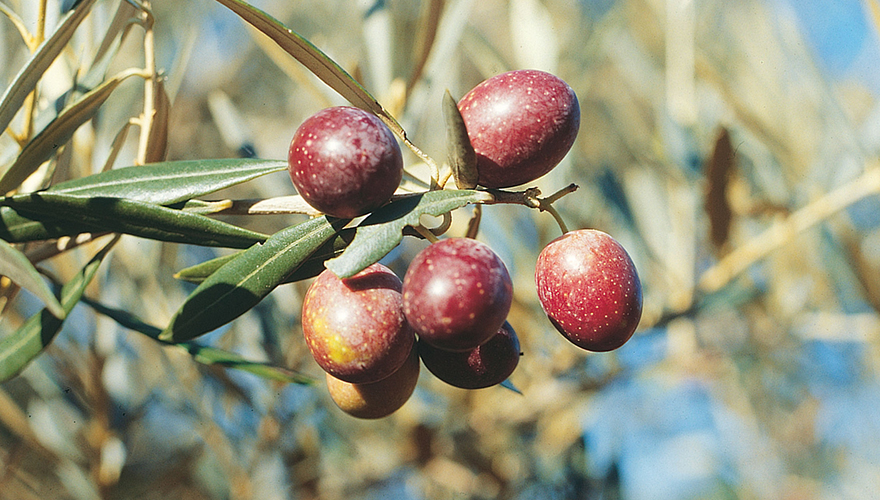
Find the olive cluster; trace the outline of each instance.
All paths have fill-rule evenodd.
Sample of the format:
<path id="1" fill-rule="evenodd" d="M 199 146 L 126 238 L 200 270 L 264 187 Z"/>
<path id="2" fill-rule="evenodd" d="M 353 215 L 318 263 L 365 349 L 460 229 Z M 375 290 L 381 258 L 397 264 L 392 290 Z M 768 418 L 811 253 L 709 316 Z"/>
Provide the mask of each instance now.
<path id="1" fill-rule="evenodd" d="M 517 335 L 507 319 L 513 296 L 512 282 L 504 262 L 489 246 L 470 237 L 444 237 L 426 247 L 410 262 L 403 280 L 379 262 L 344 280 L 325 269 L 309 287 L 303 302 L 302 326 L 307 346 L 318 365 L 325 371 L 330 395 L 342 410 L 359 418 L 380 418 L 394 412 L 407 401 L 415 389 L 422 363 L 437 378 L 459 388 L 476 389 L 497 385 L 513 374 L 522 353 Z M 458 102 L 458 108 L 476 157 L 477 185 L 494 190 L 529 183 L 553 169 L 570 149 L 579 131 L 580 113 L 576 94 L 562 79 L 544 72 L 520 69 L 483 81 Z M 634 264 L 624 248 L 608 234 L 591 228 L 569 231 L 546 246 L 537 259 L 535 277 L 538 298 L 551 323 L 572 343 L 591 352 L 617 349 L 630 338 L 638 325 L 642 306 L 641 286 Z M 341 106 L 326 109 L 305 120 L 292 139 L 288 156 L 290 176 L 300 196 L 316 210 L 339 218 L 353 218 L 370 213 L 388 202 L 401 182 L 403 171 L 402 153 L 392 132 L 377 117 L 361 109 Z"/>

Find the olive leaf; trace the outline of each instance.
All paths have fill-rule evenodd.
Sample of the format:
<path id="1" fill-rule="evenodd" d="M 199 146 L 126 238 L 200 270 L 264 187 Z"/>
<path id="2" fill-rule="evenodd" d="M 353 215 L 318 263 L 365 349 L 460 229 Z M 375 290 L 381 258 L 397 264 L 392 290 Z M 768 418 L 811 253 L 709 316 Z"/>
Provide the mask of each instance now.
<path id="1" fill-rule="evenodd" d="M 58 318 L 64 318 L 66 313 L 38 271 L 23 253 L 9 245 L 6 241 L 0 240 L 0 275 L 8 277 L 13 282 L 37 296 L 45 305 L 49 312 Z"/>
<path id="2" fill-rule="evenodd" d="M 138 13 L 138 7 L 134 2 L 120 1 L 112 19 L 104 30 L 103 38 L 95 53 L 89 70 L 81 80 L 87 85 L 95 79 L 102 79 L 109 62 L 114 58 L 128 33 L 134 25 L 132 21 Z"/>
<path id="3" fill-rule="evenodd" d="M 307 384 L 313 384 L 315 379 L 288 369 L 266 363 L 249 360 L 237 354 L 221 349 L 205 346 L 196 342 L 168 343 L 159 340 L 162 329 L 145 322 L 136 316 L 126 311 L 106 306 L 86 297 L 82 297 L 81 301 L 99 313 L 112 319 L 122 326 L 145 335 L 166 345 L 185 350 L 196 361 L 203 364 L 227 367 L 251 373 L 266 379 L 288 383 Z"/>
<path id="4" fill-rule="evenodd" d="M 96 0 L 82 0 L 77 7 L 66 15 L 55 32 L 39 46 L 28 62 L 18 73 L 12 83 L 0 98 L 0 133 L 5 131 L 29 94 L 33 91 L 37 83 L 51 64 L 65 47 L 79 25 L 89 12 Z"/>
<path id="5" fill-rule="evenodd" d="M 79 223 L 72 223 L 47 216 L 21 214 L 15 209 L 5 206 L 0 206 L 0 238 L 11 243 L 20 243 L 52 239 L 91 231 L 91 228 Z"/>
<path id="6" fill-rule="evenodd" d="M 63 226 L 63 221 L 70 223 L 75 232 L 110 232 L 126 234 L 163 241 L 209 246 L 244 248 L 265 240 L 269 236 L 197 214 L 131 199 L 100 197 L 85 198 L 44 191 L 37 193 L 7 198 L 1 202 L 13 209 L 19 214 L 37 220 L 43 216 Z"/>
<path id="7" fill-rule="evenodd" d="M 287 162 L 280 160 L 242 159 L 207 159 L 164 162 L 110 170 L 100 173 L 75 179 L 54 185 L 45 192 L 86 198 L 99 197 L 113 197 L 164 205 L 170 205 L 182 202 L 236 185 L 264 175 L 287 169 Z"/>
<path id="8" fill-rule="evenodd" d="M 64 321 L 52 313 L 47 308 L 29 318 L 20 328 L 0 341 L 0 383 L 14 377 L 18 374 L 53 341 Z M 61 289 L 59 301 L 65 317 L 80 300 L 84 291 L 94 277 L 102 261 L 117 240 L 115 239 L 109 243 L 76 275 L 66 284 Z"/>
<path id="9" fill-rule="evenodd" d="M 133 73 L 126 73 L 110 79 L 84 95 L 65 109 L 26 145 L 19 154 L 14 162 L 0 178 L 0 193 L 5 193 L 18 187 L 24 180 L 38 169 L 42 163 L 51 157 L 60 146 L 66 144 L 71 138 L 76 130 L 94 116 L 107 99 L 123 80 Z"/>
<path id="10" fill-rule="evenodd" d="M 447 144 L 447 157 L 458 189 L 472 189 L 477 186 L 478 181 L 477 160 L 476 154 L 471 142 L 462 116 L 455 100 L 447 89 L 443 98 L 443 114 L 446 126 Z"/>
<path id="11" fill-rule="evenodd" d="M 160 336 L 161 340 L 175 343 L 189 340 L 226 324 L 252 308 L 296 270 L 319 248 L 345 225 L 348 221 L 322 216 L 277 232 L 263 243 L 252 246 L 221 266 L 199 285 L 178 310 L 168 326 Z"/>
<path id="12" fill-rule="evenodd" d="M 438 216 L 469 204 L 490 201 L 493 195 L 483 191 L 467 190 L 436 190 L 400 198 L 374 212 L 358 225 L 354 239 L 340 256 L 329 260 L 324 265 L 341 278 L 351 277 L 386 255 L 401 242 L 405 226 L 418 226 L 422 215 Z"/>
<path id="13" fill-rule="evenodd" d="M 149 134 L 146 143 L 146 155 L 144 160 L 147 164 L 162 161 L 166 158 L 168 142 L 169 115 L 171 106 L 171 103 L 162 78 L 159 78 L 147 85 L 153 85 L 154 105 L 154 115 L 152 119 Z"/>
<path id="14" fill-rule="evenodd" d="M 324 262 L 329 259 L 340 255 L 352 240 L 355 234 L 354 228 L 344 229 L 334 238 L 326 242 L 307 259 L 299 268 L 286 278 L 284 282 L 298 282 L 316 276 L 325 269 Z M 174 274 L 175 278 L 194 283 L 201 283 L 221 267 L 239 255 L 241 251 L 235 253 L 218 257 L 181 270 Z"/>
<path id="15" fill-rule="evenodd" d="M 27 42 L 31 37 L 26 24 L 22 18 L 3 3 L 0 3 L 0 13 L 4 14 L 14 25 L 22 38 Z"/>
<path id="16" fill-rule="evenodd" d="M 416 32 L 416 38 L 414 43 L 413 58 L 416 62 L 413 66 L 412 72 L 408 80 L 407 88 L 410 90 L 421 77 L 433 48 L 435 39 L 438 33 L 444 6 L 444 0 L 431 0 L 423 3 L 422 10 L 420 14 Z"/>
<path id="17" fill-rule="evenodd" d="M 340 66 L 312 43 L 263 11 L 241 0 L 217 0 L 268 37 L 307 68 L 316 76 L 354 105 L 376 115 L 397 135 L 406 142 L 406 134 L 402 127 L 378 102 L 369 92 Z"/>

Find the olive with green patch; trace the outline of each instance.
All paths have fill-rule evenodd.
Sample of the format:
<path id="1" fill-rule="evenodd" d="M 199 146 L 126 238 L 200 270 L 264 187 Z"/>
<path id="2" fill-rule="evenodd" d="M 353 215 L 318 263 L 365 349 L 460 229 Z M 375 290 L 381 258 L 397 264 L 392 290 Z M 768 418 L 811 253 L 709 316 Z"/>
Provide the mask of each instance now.
<path id="1" fill-rule="evenodd" d="M 323 271 L 310 286 L 304 298 L 302 312 L 302 328 L 308 349 L 319 366 L 334 377 L 350 383 L 368 383 L 380 380 L 394 373 L 407 359 L 416 339 L 402 312 L 401 279 L 384 265 L 376 263 L 350 278 L 341 279 L 328 270 Z"/>

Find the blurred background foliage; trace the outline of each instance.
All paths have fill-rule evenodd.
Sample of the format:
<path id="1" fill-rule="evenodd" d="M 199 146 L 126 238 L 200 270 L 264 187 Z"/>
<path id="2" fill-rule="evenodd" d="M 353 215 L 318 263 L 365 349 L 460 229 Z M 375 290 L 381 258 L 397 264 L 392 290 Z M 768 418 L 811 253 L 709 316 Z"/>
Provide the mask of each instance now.
<path id="1" fill-rule="evenodd" d="M 353 74 L 399 119 L 413 141 L 436 159 L 445 157 L 440 98 L 447 88 L 458 98 L 483 79 L 506 70 L 529 67 L 556 72 L 576 90 L 582 107 L 582 129 L 571 155 L 538 184 L 547 194 L 575 181 L 581 189 L 556 204 L 571 227 L 599 227 L 627 246 L 644 281 L 645 309 L 640 331 L 616 353 L 586 354 L 563 340 L 546 320 L 535 297 L 532 272 L 538 251 L 559 233 L 551 217 L 516 206 L 486 206 L 480 237 L 498 251 L 511 269 L 517 297 L 510 317 L 526 353 L 511 380 L 523 395 L 500 387 L 470 392 L 448 387 L 423 372 L 413 400 L 382 421 L 358 421 L 337 411 L 323 387 L 279 384 L 233 370 L 197 365 L 187 353 L 167 348 L 79 305 L 52 346 L 17 378 L 0 386 L 0 499 L 453 499 L 832 499 L 873 497 L 880 482 L 880 320 L 880 208 L 877 154 L 880 147 L 880 7 L 875 0 L 422 0 L 261 0 L 253 3 L 305 36 Z M 209 0 L 154 3 L 156 54 L 170 99 L 168 160 L 249 156 L 284 158 L 294 130 L 307 116 L 342 100 L 229 12 Z M 218 255 L 218 251 L 124 237 L 86 295 L 164 326 L 193 286 L 174 280 L 174 271 Z M 206 338 L 206 342 L 315 376 L 321 375 L 302 343 L 298 314 L 305 284 L 280 287 L 256 309 Z M 102 169 L 118 131 L 143 107 L 143 81 L 125 81 L 96 118 L 78 131 L 62 157 L 75 177 Z M 41 84 L 40 116 L 48 116 L 97 48 L 121 1 L 100 1 Z M 0 15 L 0 85 L 7 86 L 30 54 L 13 24 Z M 294 192 L 284 172 L 236 188 L 230 196 L 260 199 Z M 144 64 L 143 33 L 135 26 L 112 63 L 116 71 Z M 41 305 L 24 291 L 7 307 L 0 328 L 9 333 Z M 62 279 L 79 269 L 90 254 L 73 250 L 43 264 Z M 263 232 L 293 223 L 292 215 L 234 219 Z M 422 242 L 407 240 L 386 262 L 401 273 Z M 4 0 L 32 29 L 38 1 Z M 114 165 L 134 164 L 137 134 L 131 133 Z M 0 163 L 8 164 L 18 151 L 13 139 L 0 135 Z M 49 30 L 68 3 L 48 1 Z M 461 231 L 468 214 L 458 214 L 452 232 Z"/>

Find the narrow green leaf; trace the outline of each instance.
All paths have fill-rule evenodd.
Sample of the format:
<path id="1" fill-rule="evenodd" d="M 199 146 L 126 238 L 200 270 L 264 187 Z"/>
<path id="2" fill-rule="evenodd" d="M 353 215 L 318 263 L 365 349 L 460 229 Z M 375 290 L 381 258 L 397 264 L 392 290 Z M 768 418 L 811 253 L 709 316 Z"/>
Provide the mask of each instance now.
<path id="1" fill-rule="evenodd" d="M 307 258 L 342 228 L 347 221 L 322 216 L 280 231 L 261 244 L 254 245 L 225 264 L 201 283 L 180 308 L 160 337 L 164 341 L 176 342 L 186 341 L 215 329 L 233 320 L 253 307 L 305 262 Z"/>
<path id="2" fill-rule="evenodd" d="M 122 326 L 145 335 L 161 343 L 187 351 L 197 362 L 208 365 L 216 365 L 245 371 L 267 379 L 289 383 L 304 384 L 313 384 L 315 379 L 291 370 L 266 363 L 249 360 L 237 354 L 224 350 L 205 346 L 195 342 L 185 342 L 173 344 L 159 340 L 162 329 L 145 322 L 136 316 L 126 311 L 106 306 L 83 296 L 81 301 L 99 313 L 112 319 Z"/>
<path id="3" fill-rule="evenodd" d="M 522 395 L 524 394 L 508 379 L 506 379 L 499 384 L 500 386 L 512 391 L 517 394 Z"/>
<path id="4" fill-rule="evenodd" d="M 56 31 L 40 45 L 29 61 L 20 71 L 0 99 L 0 133 L 4 132 L 24 102 L 28 94 L 32 92 L 47 69 L 66 45 L 79 25 L 89 12 L 96 0 L 82 0 L 79 5 L 65 16 Z"/>
<path id="5" fill-rule="evenodd" d="M 156 240 L 197 245 L 244 248 L 265 240 L 269 236 L 197 214 L 133 200 L 118 198 L 84 198 L 45 191 L 6 199 L 2 202 L 25 216 L 45 216 L 54 221 L 66 221 L 78 228 L 86 227 L 93 232 L 110 232 L 127 234 Z"/>
<path id="6" fill-rule="evenodd" d="M 94 84 L 93 78 L 103 79 L 108 62 L 114 58 L 127 34 L 134 25 L 132 21 L 138 13 L 138 7 L 132 2 L 120 1 L 113 18 L 104 30 L 104 34 L 101 43 L 96 51 L 89 71 L 80 81 L 87 85 Z"/>
<path id="7" fill-rule="evenodd" d="M 354 237 L 355 231 L 352 227 L 341 231 L 336 237 L 325 243 L 317 250 L 295 271 L 284 282 L 296 282 L 311 278 L 316 276 L 325 269 L 324 262 L 329 259 L 340 255 Z M 235 258 L 241 252 L 218 257 L 181 270 L 174 275 L 175 278 L 194 283 L 201 283 L 226 263 Z"/>
<path id="8" fill-rule="evenodd" d="M 216 0 L 238 15 L 244 20 L 266 35 L 328 85 L 355 106 L 371 112 L 381 118 L 401 139 L 405 138 L 405 132 L 398 122 L 353 78 L 345 70 L 309 41 L 263 11 L 241 0 Z"/>
<path id="9" fill-rule="evenodd" d="M 327 261 L 325 266 L 341 278 L 352 276 L 383 257 L 401 242 L 405 226 L 418 226 L 422 215 L 438 216 L 469 204 L 490 201 L 491 195 L 483 191 L 465 190 L 437 190 L 401 198 L 381 208 L 365 219 L 357 228 L 355 237 L 346 250 L 338 257 Z"/>
<path id="10" fill-rule="evenodd" d="M 458 189 L 472 189 L 476 187 L 478 182 L 477 159 L 475 151 L 472 145 L 462 116 L 455 100 L 447 90 L 444 95 L 443 102 L 443 114 L 446 126 L 447 142 L 447 157 Z"/>
<path id="11" fill-rule="evenodd" d="M 0 206 L 0 238 L 11 243 L 20 243 L 45 240 L 74 235 L 85 232 L 94 230 L 78 222 L 70 222 L 47 216 L 34 215 L 30 216 L 20 213 L 14 209 L 6 206 Z"/>
<path id="12" fill-rule="evenodd" d="M 215 348 L 200 345 L 192 342 L 181 344 L 197 362 L 208 365 L 216 365 L 248 372 L 266 379 L 289 383 L 294 383 L 304 385 L 310 385 L 316 383 L 316 379 L 286 368 L 250 360 L 231 352 Z"/>
<path id="13" fill-rule="evenodd" d="M 45 304 L 48 311 L 58 318 L 64 318 L 66 314 L 55 296 L 40 274 L 24 254 L 10 245 L 6 241 L 0 240 L 0 275 L 5 276 L 18 285 L 34 294 Z"/>
<path id="14" fill-rule="evenodd" d="M 203 283 L 208 277 L 230 261 L 238 257 L 243 250 L 231 254 L 222 256 L 211 259 L 193 266 L 182 269 L 174 274 L 174 278 L 193 283 Z"/>
<path id="15" fill-rule="evenodd" d="M 211 159 L 164 162 L 110 170 L 89 176 L 75 179 L 54 185 L 46 192 L 86 198 L 97 197 L 107 197 L 122 198 L 161 205 L 169 205 L 182 202 L 242 183 L 270 173 L 281 171 L 287 169 L 287 162 L 279 160 L 243 159 Z"/>
<path id="16" fill-rule="evenodd" d="M 123 75 L 106 81 L 96 88 L 84 95 L 64 110 L 53 120 L 25 146 L 9 169 L 5 172 L 0 180 L 0 193 L 5 193 L 16 188 L 29 176 L 39 168 L 42 163 L 51 157 L 60 146 L 66 144 L 71 138 L 77 129 L 93 117 L 111 94 L 127 76 Z"/>
<path id="17" fill-rule="evenodd" d="M 52 342 L 63 324 L 63 319 L 60 319 L 44 308 L 42 311 L 29 318 L 20 328 L 0 341 L 0 383 L 16 376 L 38 355 Z M 115 243 L 115 239 L 107 245 L 68 283 L 63 286 L 60 295 L 60 302 L 66 317 L 81 298 L 84 291 L 95 275 L 103 259 Z"/>

